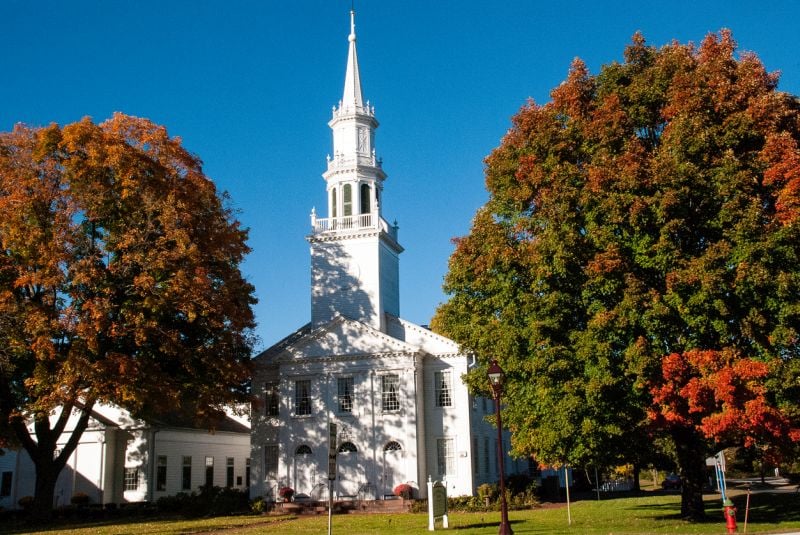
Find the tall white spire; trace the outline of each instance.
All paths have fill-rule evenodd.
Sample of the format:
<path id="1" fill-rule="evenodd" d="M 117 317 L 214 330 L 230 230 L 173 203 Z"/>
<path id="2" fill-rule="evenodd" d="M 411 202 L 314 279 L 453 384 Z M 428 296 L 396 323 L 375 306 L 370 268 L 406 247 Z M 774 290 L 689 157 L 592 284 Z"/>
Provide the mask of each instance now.
<path id="1" fill-rule="evenodd" d="M 398 241 L 398 226 L 389 224 L 382 216 L 382 186 L 386 177 L 375 149 L 375 134 L 378 124 L 372 105 L 363 101 L 357 60 L 354 10 L 351 9 L 348 57 L 343 98 L 332 110 L 332 119 L 328 122 L 333 134 L 333 153 L 327 157 L 327 168 L 322 175 L 326 183 L 328 217 L 319 217 L 314 210 L 311 215 L 311 233 L 307 238 L 311 245 L 312 297 L 312 324 L 318 326 L 330 321 L 337 314 L 366 323 L 384 331 L 386 314 L 399 316 L 399 255 L 403 250 Z"/>
<path id="2" fill-rule="evenodd" d="M 342 108 L 348 108 L 352 106 L 358 107 L 362 107 L 363 103 L 358 63 L 356 47 L 356 39 L 354 18 L 355 14 L 354 9 L 349 12 L 351 17 L 350 32 L 348 37 L 349 43 L 349 47 L 347 65 L 342 103 Z"/>

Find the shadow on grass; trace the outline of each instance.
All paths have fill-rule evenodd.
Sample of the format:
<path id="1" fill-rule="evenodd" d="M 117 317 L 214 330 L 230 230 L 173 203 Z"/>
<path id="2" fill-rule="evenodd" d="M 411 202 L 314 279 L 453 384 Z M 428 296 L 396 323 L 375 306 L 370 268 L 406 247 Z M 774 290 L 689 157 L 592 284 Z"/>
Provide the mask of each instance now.
<path id="1" fill-rule="evenodd" d="M 748 523 L 765 523 L 800 522 L 800 495 L 793 493 L 760 493 L 751 495 L 748 517 Z M 667 521 L 672 520 L 683 520 L 680 511 L 680 502 L 652 503 L 633 505 L 629 507 L 635 510 L 661 512 L 651 517 L 655 520 Z M 698 523 L 718 523 L 722 517 L 723 508 L 719 497 L 704 499 L 704 507 L 706 514 L 706 518 Z M 746 494 L 731 497 L 737 510 L 737 518 L 741 522 L 744 518 L 747 498 Z"/>
<path id="2" fill-rule="evenodd" d="M 57 518 L 46 521 L 39 521 L 26 517 L 18 518 L 12 522 L 0 522 L 0 534 L 26 534 L 32 531 L 41 532 L 60 532 L 64 530 L 82 530 L 90 529 L 98 531 L 104 528 L 116 526 L 129 526 L 123 533 L 133 533 L 137 531 L 136 525 L 144 523 L 153 524 L 158 524 L 163 527 L 163 533 L 178 533 L 204 531 L 196 526 L 187 527 L 183 526 L 195 522 L 202 522 L 205 518 L 188 518 L 180 516 L 164 515 L 132 515 L 123 517 L 113 517 L 102 519 L 81 518 L 77 517 L 68 519 Z M 297 520 L 296 516 L 273 517 L 263 516 L 264 523 Z M 223 517 L 234 522 L 237 515 Z M 207 528 L 213 530 L 214 526 Z M 247 525 L 241 526 L 246 529 Z"/>
<path id="3" fill-rule="evenodd" d="M 467 524 L 455 526 L 448 528 L 454 530 L 454 531 L 463 530 L 479 529 L 484 528 L 499 527 L 500 523 L 500 519 L 492 520 L 485 520 L 482 518 L 480 522 L 475 522 Z M 509 524 L 511 524 L 513 529 L 514 524 L 524 524 L 527 522 L 520 520 L 509 520 Z"/>
<path id="4" fill-rule="evenodd" d="M 800 494 L 794 493 L 769 494 L 763 493 L 750 495 L 748 522 L 770 523 L 791 522 L 800 522 Z M 743 519 L 745 512 L 747 495 L 740 495 L 733 498 L 733 502 L 738 510 L 737 517 Z"/>

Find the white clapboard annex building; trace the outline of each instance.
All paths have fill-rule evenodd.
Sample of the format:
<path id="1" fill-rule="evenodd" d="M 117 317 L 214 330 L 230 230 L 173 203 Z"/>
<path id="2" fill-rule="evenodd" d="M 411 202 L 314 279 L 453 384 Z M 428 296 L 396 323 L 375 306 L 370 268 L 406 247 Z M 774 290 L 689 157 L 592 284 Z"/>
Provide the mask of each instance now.
<path id="1" fill-rule="evenodd" d="M 249 443 L 250 429 L 246 419 L 232 413 L 219 420 L 213 433 L 197 425 L 190 417 L 177 414 L 165 415 L 159 420 L 145 421 L 134 417 L 126 410 L 112 404 L 97 404 L 92 411 L 88 426 L 57 480 L 53 506 L 58 507 L 69 505 L 73 496 L 84 493 L 91 504 L 154 502 L 162 497 L 184 492 L 196 492 L 203 485 L 226 487 L 245 491 L 250 475 Z M 19 508 L 19 499 L 35 495 L 35 467 L 27 452 L 20 450 L 7 450 L 0 457 L 0 509 Z M 56 447 L 60 450 L 65 445 L 77 423 L 78 415 L 76 410 L 70 417 Z"/>
<path id="2" fill-rule="evenodd" d="M 256 357 L 253 387 L 263 401 L 252 410 L 252 467 L 251 496 L 276 497 L 279 488 L 287 486 L 312 499 L 327 498 L 329 423 L 337 424 L 338 475 L 334 485 L 335 498 L 383 499 L 393 496 L 393 489 L 402 482 L 411 485 L 415 496 L 424 497 L 427 478 L 446 479 L 450 495 L 470 495 L 480 483 L 497 481 L 497 432 L 483 418 L 493 410 L 491 400 L 471 397 L 461 379 L 473 360 L 461 351 L 456 343 L 399 317 L 399 256 L 403 249 L 398 240 L 398 229 L 383 218 L 381 208 L 383 182 L 386 177 L 375 149 L 375 131 L 378 126 L 373 107 L 363 100 L 356 51 L 355 27 L 351 11 L 351 28 L 343 97 L 328 124 L 333 131 L 333 156 L 328 158 L 326 172 L 327 218 L 312 212 L 309 241 L 311 256 L 311 321 Z M 516 472 L 517 464 L 507 459 L 507 471 Z M 507 434 L 502 449 L 509 451 Z"/>

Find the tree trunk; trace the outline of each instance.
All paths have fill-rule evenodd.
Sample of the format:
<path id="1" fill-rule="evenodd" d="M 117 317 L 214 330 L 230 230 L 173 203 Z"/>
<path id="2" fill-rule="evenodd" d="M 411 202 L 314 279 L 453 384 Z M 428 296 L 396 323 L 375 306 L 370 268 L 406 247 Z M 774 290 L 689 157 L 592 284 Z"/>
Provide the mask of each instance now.
<path id="1" fill-rule="evenodd" d="M 632 466 L 633 466 L 633 485 L 632 490 L 638 493 L 641 491 L 640 482 L 640 477 L 641 467 L 638 462 L 634 462 Z"/>
<path id="2" fill-rule="evenodd" d="M 59 475 L 69 457 L 75 450 L 83 433 L 88 425 L 94 400 L 82 404 L 78 412 L 78 418 L 72 431 L 68 434 L 59 454 L 55 455 L 57 441 L 61 436 L 73 410 L 74 404 L 66 404 L 60 408 L 60 412 L 52 426 L 49 413 L 39 413 L 34 418 L 34 429 L 37 440 L 34 440 L 27 428 L 27 423 L 19 417 L 12 419 L 11 426 L 35 466 L 36 475 L 34 499 L 31 511 L 35 520 L 49 520 L 52 515 L 55 487 Z"/>
<path id="3" fill-rule="evenodd" d="M 46 521 L 51 519 L 54 501 L 55 486 L 60 472 L 63 467 L 56 465 L 55 461 L 51 459 L 49 462 L 45 461 L 36 463 L 36 475 L 34 500 L 31 508 L 32 518 L 38 521 Z"/>
<path id="4" fill-rule="evenodd" d="M 704 457 L 705 445 L 702 439 L 692 429 L 683 429 L 673 431 L 672 436 L 675 443 L 682 485 L 681 502 L 681 515 L 685 520 L 698 521 L 704 520 L 705 516 L 702 491 L 705 483 L 705 462 Z"/>

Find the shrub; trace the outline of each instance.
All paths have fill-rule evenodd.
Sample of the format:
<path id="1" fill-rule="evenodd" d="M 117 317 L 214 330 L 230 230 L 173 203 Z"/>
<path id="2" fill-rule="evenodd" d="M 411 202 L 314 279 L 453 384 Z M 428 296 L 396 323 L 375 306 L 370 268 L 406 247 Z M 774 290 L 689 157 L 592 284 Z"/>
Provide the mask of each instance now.
<path id="1" fill-rule="evenodd" d="M 488 498 L 488 502 L 493 502 L 499 498 L 499 487 L 495 484 L 485 483 L 477 487 L 478 498 L 485 503 Z"/>
<path id="2" fill-rule="evenodd" d="M 291 500 L 294 495 L 295 491 L 290 487 L 286 486 L 279 489 L 279 496 L 285 500 Z"/>
<path id="3" fill-rule="evenodd" d="M 266 512 L 268 507 L 267 503 L 263 497 L 259 497 L 252 500 L 250 504 L 250 510 L 255 514 L 262 514 Z"/>
<path id="4" fill-rule="evenodd" d="M 28 509 L 33 505 L 34 501 L 34 497 L 32 496 L 22 496 L 18 501 L 18 505 L 22 508 L 27 510 Z"/>
<path id="5" fill-rule="evenodd" d="M 173 496 L 165 496 L 158 499 L 156 504 L 160 512 L 177 513 L 187 517 L 196 517 L 208 515 L 225 515 L 248 510 L 250 506 L 248 496 L 243 492 L 237 489 L 203 486 L 199 494 L 195 493 L 179 493 Z"/>
<path id="6" fill-rule="evenodd" d="M 70 502 L 71 504 L 80 506 L 84 505 L 88 505 L 90 500 L 88 495 L 82 492 L 77 492 L 71 497 Z"/>
<path id="7" fill-rule="evenodd" d="M 397 496 L 399 496 L 405 499 L 410 499 L 412 494 L 412 487 L 407 484 L 403 483 L 398 485 L 393 489 L 393 493 Z"/>
<path id="8" fill-rule="evenodd" d="M 156 504 L 159 511 L 169 513 L 179 513 L 185 510 L 191 500 L 196 498 L 195 494 L 190 495 L 186 493 L 181 492 L 171 496 L 163 496 L 157 499 Z"/>
<path id="9" fill-rule="evenodd" d="M 247 511 L 249 508 L 249 499 L 246 493 L 237 489 L 231 488 L 218 488 L 218 492 L 213 496 L 210 510 L 210 514 L 215 515 L 226 515 L 240 511 Z"/>

